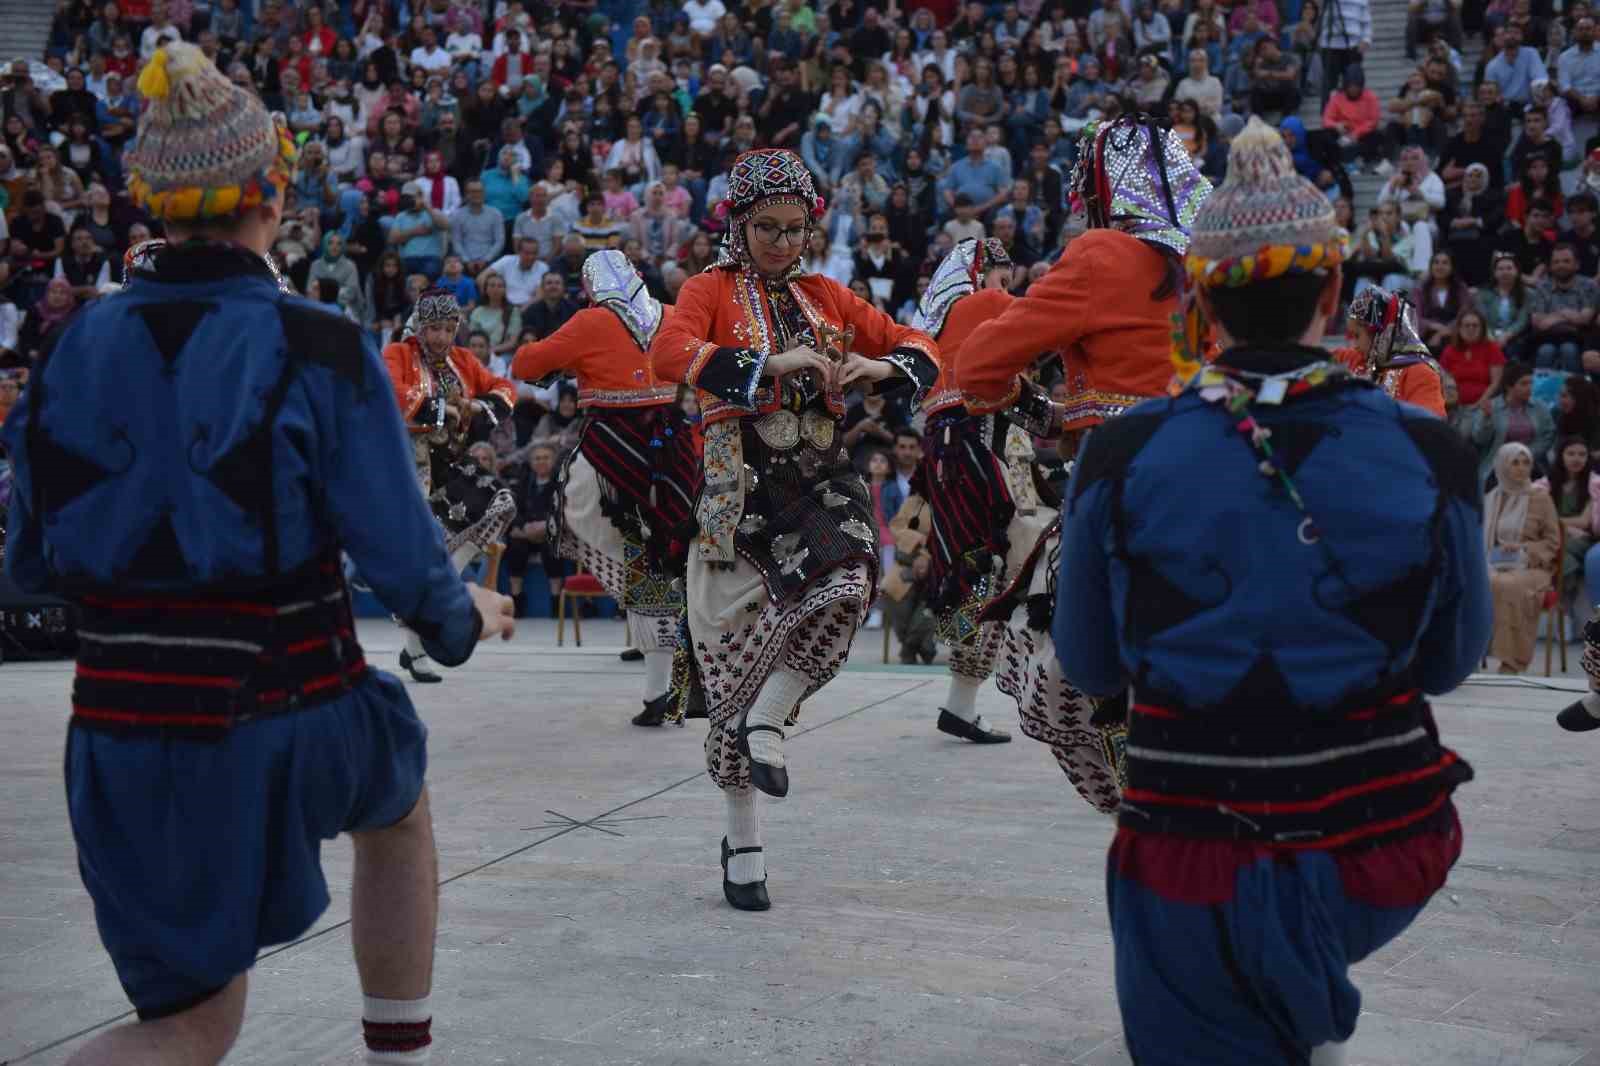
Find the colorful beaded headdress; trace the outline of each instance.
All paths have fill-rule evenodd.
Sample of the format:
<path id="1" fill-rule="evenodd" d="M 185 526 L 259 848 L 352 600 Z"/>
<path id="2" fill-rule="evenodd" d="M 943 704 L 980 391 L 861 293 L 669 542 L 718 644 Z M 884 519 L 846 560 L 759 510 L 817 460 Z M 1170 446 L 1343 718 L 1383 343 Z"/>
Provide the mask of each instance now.
<path id="1" fill-rule="evenodd" d="M 449 320 L 460 320 L 460 308 L 456 296 L 453 291 L 441 288 L 430 288 L 419 295 L 413 317 L 420 324 Z"/>
<path id="2" fill-rule="evenodd" d="M 1375 336 L 1368 360 L 1376 368 L 1397 368 L 1425 361 L 1431 355 L 1415 327 L 1415 308 L 1404 294 L 1392 294 L 1378 286 L 1371 286 L 1356 295 L 1349 306 L 1348 319 L 1369 328 Z"/>
<path id="3" fill-rule="evenodd" d="M 921 299 L 912 326 L 937 338 L 941 332 L 949 311 L 958 300 L 980 288 L 987 270 L 1013 264 L 1001 242 L 991 238 L 984 239 L 966 238 L 957 243 L 950 253 L 941 261 Z"/>
<path id="4" fill-rule="evenodd" d="M 231 83 L 196 46 L 174 41 L 157 50 L 138 78 L 138 89 L 147 101 L 135 141 L 127 156 L 129 189 L 135 201 L 155 217 L 170 222 L 193 222 L 233 215 L 280 196 L 290 179 L 297 153 L 290 134 L 252 93 Z"/>
<path id="5" fill-rule="evenodd" d="M 585 261 L 582 268 L 583 280 L 595 305 L 606 307 L 617 315 L 642 349 L 649 347 L 662 320 L 662 305 L 649 292 L 633 264 L 623 252 L 613 249 L 594 252 Z"/>
<path id="6" fill-rule="evenodd" d="M 1198 172 L 1178 136 L 1161 128 L 1146 116 L 1125 116 L 1109 122 L 1094 122 L 1085 127 L 1080 141 L 1078 162 L 1071 177 L 1071 196 L 1074 210 L 1083 210 L 1090 228 L 1118 228 L 1144 241 L 1162 245 L 1181 257 L 1189 247 L 1189 230 L 1202 204 L 1213 190 L 1210 182 Z"/>
<path id="7" fill-rule="evenodd" d="M 805 243 L 809 242 L 812 224 L 823 216 L 825 202 L 817 193 L 812 175 L 799 155 L 788 149 L 762 148 L 744 152 L 735 159 L 728 176 L 728 197 L 716 206 L 716 215 L 730 221 L 718 261 L 719 266 L 749 266 L 751 261 L 745 241 L 744 224 L 759 207 L 775 204 L 793 204 L 804 208 L 806 213 Z M 800 259 L 797 259 L 790 276 L 800 273 Z"/>

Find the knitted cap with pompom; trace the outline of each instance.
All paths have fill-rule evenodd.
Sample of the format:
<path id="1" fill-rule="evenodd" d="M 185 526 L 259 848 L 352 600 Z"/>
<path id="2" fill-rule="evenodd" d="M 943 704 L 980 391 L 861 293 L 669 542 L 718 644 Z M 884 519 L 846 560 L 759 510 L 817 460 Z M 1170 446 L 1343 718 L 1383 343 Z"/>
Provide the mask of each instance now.
<path id="1" fill-rule="evenodd" d="M 1326 244 L 1335 238 L 1334 207 L 1324 194 L 1297 172 L 1290 152 L 1278 132 L 1254 116 L 1232 142 L 1225 179 L 1200 208 L 1191 229 L 1190 257 L 1216 262 L 1253 255 L 1268 247 L 1294 249 Z"/>
<path id="2" fill-rule="evenodd" d="M 147 102 L 139 122 L 137 140 L 127 156 L 130 191 L 151 214 L 168 221 L 190 221 L 231 215 L 276 197 L 287 182 L 295 155 L 293 141 L 254 94 L 231 83 L 196 46 L 176 41 L 159 48 L 139 76 L 138 89 Z"/>

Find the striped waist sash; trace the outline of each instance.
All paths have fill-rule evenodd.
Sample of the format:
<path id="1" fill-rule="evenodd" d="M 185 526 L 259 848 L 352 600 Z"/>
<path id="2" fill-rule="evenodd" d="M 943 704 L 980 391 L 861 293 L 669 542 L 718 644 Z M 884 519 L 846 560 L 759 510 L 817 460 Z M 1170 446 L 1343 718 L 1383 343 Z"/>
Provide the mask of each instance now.
<path id="1" fill-rule="evenodd" d="M 177 731 L 218 738 L 232 726 L 252 718 L 313 707 L 341 695 L 364 677 L 367 667 L 355 633 L 347 590 L 337 559 L 321 560 L 269 587 L 234 596 L 215 592 L 168 595 L 108 592 L 82 595 L 79 647 L 73 690 L 73 722 L 91 728 L 134 731 Z"/>
<path id="2" fill-rule="evenodd" d="M 1408 690 L 1343 710 L 1312 714 L 1294 709 L 1187 711 L 1136 697 L 1130 712 L 1126 751 L 1127 783 L 1118 824 L 1130 830 L 1190 837 L 1253 840 L 1273 847 L 1329 849 L 1399 837 L 1420 829 L 1445 806 L 1453 789 L 1472 778 L 1471 766 L 1439 742 L 1429 706 L 1418 691 Z"/>

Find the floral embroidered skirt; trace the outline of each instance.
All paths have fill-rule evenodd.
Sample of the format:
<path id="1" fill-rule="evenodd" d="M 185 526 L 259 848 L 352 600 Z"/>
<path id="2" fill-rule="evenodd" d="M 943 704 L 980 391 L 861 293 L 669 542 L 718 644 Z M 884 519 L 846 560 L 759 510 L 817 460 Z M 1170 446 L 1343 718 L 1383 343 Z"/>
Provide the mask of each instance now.
<path id="1" fill-rule="evenodd" d="M 563 503 L 559 549 L 562 556 L 578 561 L 588 573 L 592 573 L 626 612 L 627 625 L 635 647 L 644 652 L 672 650 L 678 643 L 678 622 L 683 603 L 681 586 L 649 565 L 643 541 L 628 535 L 601 509 L 604 491 L 599 475 L 580 447 L 569 461 L 562 490 Z"/>
<path id="2" fill-rule="evenodd" d="M 720 788 L 741 789 L 749 785 L 750 764 L 738 751 L 736 741 L 744 709 L 750 706 L 769 675 L 781 665 L 808 677 L 807 698 L 835 676 L 844 663 L 873 591 L 872 567 L 856 560 L 820 575 L 800 593 L 779 603 L 771 602 L 762 573 L 742 557 L 729 566 L 706 563 L 691 552 L 688 568 L 688 619 L 694 656 L 710 722 L 705 748 L 709 774 Z M 789 718 L 789 725 L 798 719 L 799 705 Z"/>
<path id="3" fill-rule="evenodd" d="M 445 531 L 447 553 L 454 557 L 460 549 L 469 546 L 481 554 L 502 541 L 516 515 L 517 508 L 514 496 L 498 478 L 484 470 L 471 458 L 451 459 L 445 458 L 420 436 L 415 441 L 419 485 L 435 516 Z"/>

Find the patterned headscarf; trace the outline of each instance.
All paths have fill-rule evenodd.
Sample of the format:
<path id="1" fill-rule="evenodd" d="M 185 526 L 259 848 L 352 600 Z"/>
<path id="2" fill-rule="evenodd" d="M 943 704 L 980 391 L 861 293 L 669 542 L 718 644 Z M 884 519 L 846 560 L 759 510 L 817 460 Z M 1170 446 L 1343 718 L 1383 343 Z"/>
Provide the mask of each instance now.
<path id="1" fill-rule="evenodd" d="M 630 259 L 620 250 L 608 249 L 593 253 L 585 261 L 582 268 L 583 280 L 595 304 L 606 307 L 617 315 L 643 350 L 649 347 L 662 320 L 662 305 L 649 292 Z"/>
<path id="2" fill-rule="evenodd" d="M 1083 131 L 1077 164 L 1070 181 L 1073 207 L 1084 211 L 1090 228 L 1119 228 L 1141 240 L 1165 247 L 1181 258 L 1188 251 L 1190 227 L 1213 186 L 1198 172 L 1178 136 L 1159 127 L 1147 116 L 1125 116 L 1112 121 L 1090 123 Z"/>
<path id="3" fill-rule="evenodd" d="M 420 335 L 423 326 L 432 322 L 460 320 L 460 307 L 453 291 L 441 288 L 430 288 L 421 293 L 412 312 L 404 326 L 403 337 L 407 339 Z"/>
<path id="4" fill-rule="evenodd" d="M 948 313 L 957 301 L 980 288 L 988 271 L 997 267 L 1009 266 L 1013 263 L 1004 247 L 995 238 L 967 238 L 958 242 L 954 249 L 941 261 L 919 303 L 911 326 L 936 338 L 941 333 Z"/>
<path id="5" fill-rule="evenodd" d="M 1363 325 L 1376 334 L 1368 360 L 1378 369 L 1403 367 L 1427 360 L 1431 356 L 1415 325 L 1415 308 L 1404 294 L 1393 294 L 1375 285 L 1362 291 L 1352 300 L 1348 313 L 1349 320 Z"/>
<path id="6" fill-rule="evenodd" d="M 799 155 L 788 149 L 762 148 L 744 152 L 735 159 L 728 176 L 728 197 L 716 207 L 717 214 L 730 221 L 716 265 L 724 267 L 749 267 L 753 265 L 745 237 L 745 224 L 759 208 L 774 204 L 794 204 L 806 210 L 806 231 L 802 241 L 802 251 L 809 240 L 814 222 L 822 216 L 826 202 L 817 194 L 812 175 Z M 797 258 L 788 276 L 795 277 L 802 273 L 803 254 Z"/>

